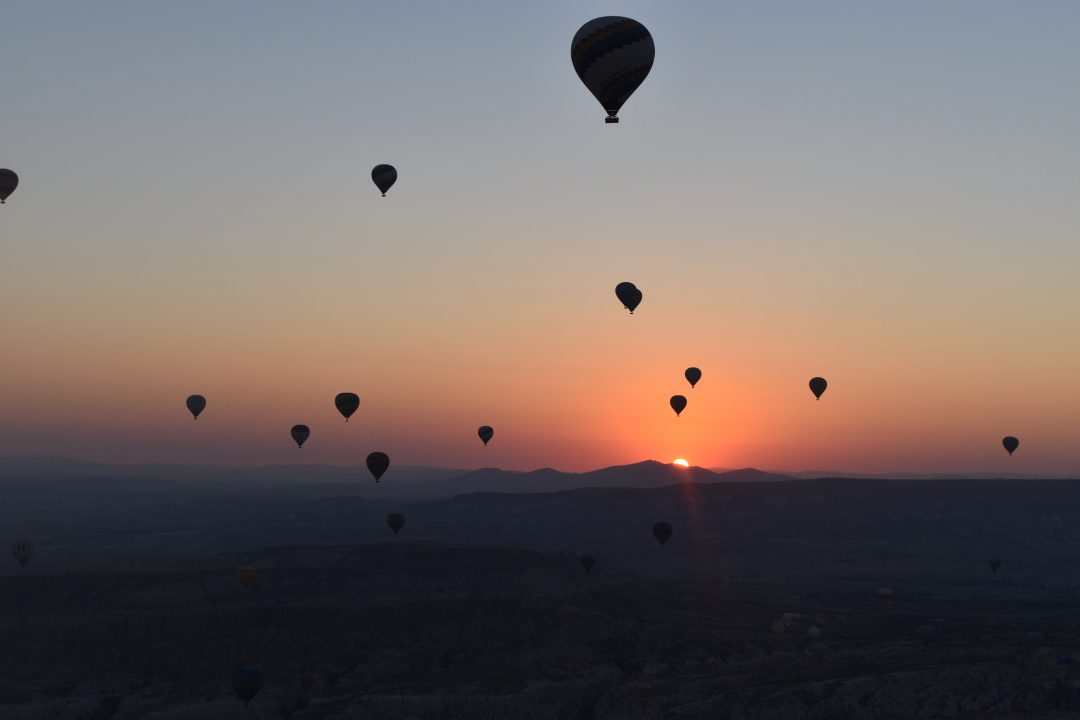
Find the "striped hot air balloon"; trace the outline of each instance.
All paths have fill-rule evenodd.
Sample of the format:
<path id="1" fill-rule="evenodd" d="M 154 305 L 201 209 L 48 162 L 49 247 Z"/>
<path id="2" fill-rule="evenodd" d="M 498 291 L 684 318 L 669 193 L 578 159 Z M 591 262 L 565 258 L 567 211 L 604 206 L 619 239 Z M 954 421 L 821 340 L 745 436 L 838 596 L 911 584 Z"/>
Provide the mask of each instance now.
<path id="1" fill-rule="evenodd" d="M 605 109 L 608 115 L 604 122 L 617 124 L 619 110 L 645 79 L 651 70 L 655 56 L 655 47 L 651 34 L 641 23 L 629 18 L 618 16 L 604 16 L 585 23 L 574 36 L 571 47 L 571 59 L 579 78 Z"/>

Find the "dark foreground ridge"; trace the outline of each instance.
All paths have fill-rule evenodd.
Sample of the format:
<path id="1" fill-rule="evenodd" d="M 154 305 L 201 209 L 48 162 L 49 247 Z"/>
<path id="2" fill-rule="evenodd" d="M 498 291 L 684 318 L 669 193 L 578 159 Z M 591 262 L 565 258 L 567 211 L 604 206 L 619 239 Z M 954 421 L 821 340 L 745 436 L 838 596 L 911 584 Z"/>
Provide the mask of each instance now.
<path id="1" fill-rule="evenodd" d="M 259 718 L 779 718 L 1017 718 L 1080 710 L 1072 663 L 1080 642 L 1073 611 L 1080 601 L 1080 483 L 1056 480 L 961 480 L 933 482 L 846 479 L 786 480 L 744 471 L 742 481 L 648 463 L 574 475 L 595 485 L 553 492 L 477 493 L 409 501 L 329 494 L 334 485 L 251 484 L 99 475 L 5 477 L 0 522 L 16 537 L 34 537 L 37 552 L 24 570 L 13 559 L 0 570 L 0 718 L 233 718 L 246 712 L 229 682 L 235 668 L 257 666 L 266 680 L 250 705 Z M 480 488 L 493 478 L 552 479 L 567 473 L 465 473 Z M 673 532 L 661 548 L 652 535 L 656 521 L 670 522 Z M 391 511 L 406 519 L 397 537 L 386 525 Z M 75 495 L 43 492 L 59 483 Z M 630 478 L 642 487 L 611 487 Z M 583 553 L 597 561 L 586 573 Z"/>

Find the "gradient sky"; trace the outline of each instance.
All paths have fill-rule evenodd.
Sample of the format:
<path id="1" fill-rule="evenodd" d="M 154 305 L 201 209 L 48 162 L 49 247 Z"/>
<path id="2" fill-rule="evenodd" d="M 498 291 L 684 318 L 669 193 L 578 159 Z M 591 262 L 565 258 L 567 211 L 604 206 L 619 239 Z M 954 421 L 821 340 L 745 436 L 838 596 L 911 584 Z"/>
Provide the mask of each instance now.
<path id="1" fill-rule="evenodd" d="M 9 2 L 0 21 L 0 166 L 17 170 L 22 184 L 0 213 L 0 454 L 40 453 L 118 462 L 357 463 L 372 449 L 387 450 L 395 463 L 577 470 L 653 458 L 710 466 L 861 471 L 988 471 L 1067 474 L 1080 472 L 1080 95 L 1080 4 L 1072 0 L 911 2 L 459 2 L 215 2 Z M 651 29 L 658 52 L 652 73 L 611 127 L 570 66 L 569 41 L 581 23 L 605 13 L 633 16 Z M 633 317 L 621 308 L 612 290 L 622 279 L 637 283 L 646 298 Z M 394 163 L 400 180 L 385 200 L 370 183 L 370 168 Z M 358 392 L 362 408 L 347 426 L 331 407 L 335 392 Z M 183 407 L 185 396 L 206 394 L 209 408 L 196 423 Z M 287 437 L 292 423 L 310 424 L 313 437 L 301 451 Z M 817 373 L 830 379 L 829 391 L 816 403 L 805 383 Z M 1021 437 L 1019 453 L 1009 459 L 999 442 L 1006 433 Z M 484 449 L 474 433 L 480 423 L 495 426 L 495 440 Z M 681 379 L 688 364 L 705 371 L 697 390 Z M 674 392 L 691 399 L 680 419 L 667 406 Z"/>

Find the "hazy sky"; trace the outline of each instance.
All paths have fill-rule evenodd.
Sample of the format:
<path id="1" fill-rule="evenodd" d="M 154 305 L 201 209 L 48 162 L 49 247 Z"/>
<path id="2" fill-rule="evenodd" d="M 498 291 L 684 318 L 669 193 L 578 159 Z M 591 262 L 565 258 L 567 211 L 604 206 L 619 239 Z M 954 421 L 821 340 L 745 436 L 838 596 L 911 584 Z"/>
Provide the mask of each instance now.
<path id="1" fill-rule="evenodd" d="M 395 463 L 581 469 L 651 458 L 712 466 L 869 471 L 1080 472 L 1080 92 L 1080 4 L 1073 0 L 909 2 L 506 2 L 51 2 L 5 3 L 0 22 L 0 166 L 18 171 L 22 184 L 0 212 L 0 454 L 44 453 L 118 462 L 355 463 L 375 448 L 389 452 Z M 633 16 L 650 28 L 658 51 L 653 71 L 611 126 L 572 70 L 568 44 L 581 23 L 605 13 Z M 623 311 L 612 289 L 621 280 L 635 281 L 646 297 L 634 317 Z M 399 181 L 386 199 L 370 183 L 370 168 L 385 161 L 399 168 Z M 335 392 L 358 392 L 362 407 L 347 426 L 331 407 Z M 210 401 L 197 423 L 184 409 L 184 397 L 197 391 Z M 287 436 L 294 422 L 312 426 L 311 440 L 298 451 Z M 805 383 L 820 373 L 830 388 L 816 403 Z M 1010 459 L 999 444 L 1006 433 L 1021 437 L 1021 449 Z M 691 400 L 680 419 L 667 406 L 674 392 Z M 705 371 L 696 390 L 681 378 L 688 364 Z M 496 439 L 485 449 L 474 432 L 493 424 Z"/>

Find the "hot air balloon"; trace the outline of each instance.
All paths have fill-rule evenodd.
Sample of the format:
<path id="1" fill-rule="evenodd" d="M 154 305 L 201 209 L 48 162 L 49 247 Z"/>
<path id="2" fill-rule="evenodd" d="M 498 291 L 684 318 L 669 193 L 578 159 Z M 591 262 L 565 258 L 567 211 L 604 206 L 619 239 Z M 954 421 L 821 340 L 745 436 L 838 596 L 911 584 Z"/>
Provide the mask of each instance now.
<path id="1" fill-rule="evenodd" d="M 392 513 L 387 516 L 387 524 L 396 536 L 403 527 L 405 523 L 405 518 L 403 514 L 399 513 Z"/>
<path id="2" fill-rule="evenodd" d="M 672 527 L 670 523 L 662 521 L 655 523 L 652 528 L 652 533 L 661 546 L 665 544 L 672 534 Z"/>
<path id="3" fill-rule="evenodd" d="M 606 16 L 589 21 L 580 28 L 572 40 L 571 59 L 579 78 L 607 112 L 606 123 L 619 123 L 618 111 L 648 75 L 654 62 L 655 48 L 650 32 L 636 20 L 617 16 Z"/>
<path id="4" fill-rule="evenodd" d="M 236 571 L 236 577 L 243 587 L 248 588 L 254 583 L 257 574 L 255 566 L 239 566 Z"/>
<path id="5" fill-rule="evenodd" d="M 196 420 L 206 406 L 206 399 L 201 395 L 190 395 L 186 400 L 186 406 Z"/>
<path id="6" fill-rule="evenodd" d="M 827 381 L 821 377 L 813 377 L 809 382 L 810 389 L 817 399 L 820 399 L 821 395 L 824 393 L 827 387 Z"/>
<path id="7" fill-rule="evenodd" d="M 685 370 L 684 375 L 686 379 L 690 384 L 693 389 L 701 379 L 702 375 L 702 371 L 695 367 L 690 367 Z"/>
<path id="8" fill-rule="evenodd" d="M 298 448 L 302 448 L 303 444 L 310 437 L 310 430 L 308 426 L 304 425 L 294 425 L 290 431 L 292 438 L 297 444 Z"/>
<path id="9" fill-rule="evenodd" d="M 359 409 L 360 397 L 354 393 L 344 392 L 336 395 L 334 403 L 337 409 L 347 422 L 352 415 Z"/>
<path id="10" fill-rule="evenodd" d="M 1002 564 L 1002 560 L 997 557 L 992 557 L 988 559 L 987 564 L 995 575 Z"/>
<path id="11" fill-rule="evenodd" d="M 595 565 L 596 561 L 594 557 L 590 555 L 583 555 L 580 559 L 580 563 L 587 573 L 589 573 L 593 567 Z"/>
<path id="12" fill-rule="evenodd" d="M 374 167 L 371 174 L 372 179 L 384 198 L 389 189 L 394 185 L 397 179 L 397 171 L 393 166 L 386 164 L 379 164 Z"/>
<path id="13" fill-rule="evenodd" d="M 367 467 L 378 483 L 387 470 L 390 464 L 389 456 L 385 453 L 381 452 L 372 452 L 367 456 L 366 461 Z"/>
<path id="14" fill-rule="evenodd" d="M 34 554 L 35 547 L 33 543 L 27 540 L 21 540 L 14 543 L 12 547 L 12 554 L 22 568 L 25 568 L 30 561 Z"/>
<path id="15" fill-rule="evenodd" d="M 1016 437 L 1011 436 L 1007 436 L 1002 439 L 1002 444 L 1010 456 L 1018 449 L 1019 441 Z"/>
<path id="16" fill-rule="evenodd" d="M 18 185 L 19 179 L 16 173 L 8 169 L 0 169 L 0 204 L 5 204 L 6 199 L 14 192 Z"/>
<path id="17" fill-rule="evenodd" d="M 671 397 L 669 402 L 671 407 L 675 412 L 678 417 L 681 413 L 687 406 L 687 399 L 681 395 L 675 395 Z"/>
<path id="18" fill-rule="evenodd" d="M 247 704 L 257 695 L 263 686 L 264 678 L 262 670 L 255 666 L 244 666 L 236 668 L 232 674 L 231 681 L 232 686 L 238 698 Z"/>
<path id="19" fill-rule="evenodd" d="M 616 287 L 615 292 L 617 297 L 624 306 L 632 314 L 643 298 L 641 291 L 632 283 L 628 282 L 621 282 Z"/>
<path id="20" fill-rule="evenodd" d="M 489 441 L 493 438 L 494 432 L 492 427 L 484 425 L 480 427 L 477 432 L 478 436 L 486 447 Z"/>

